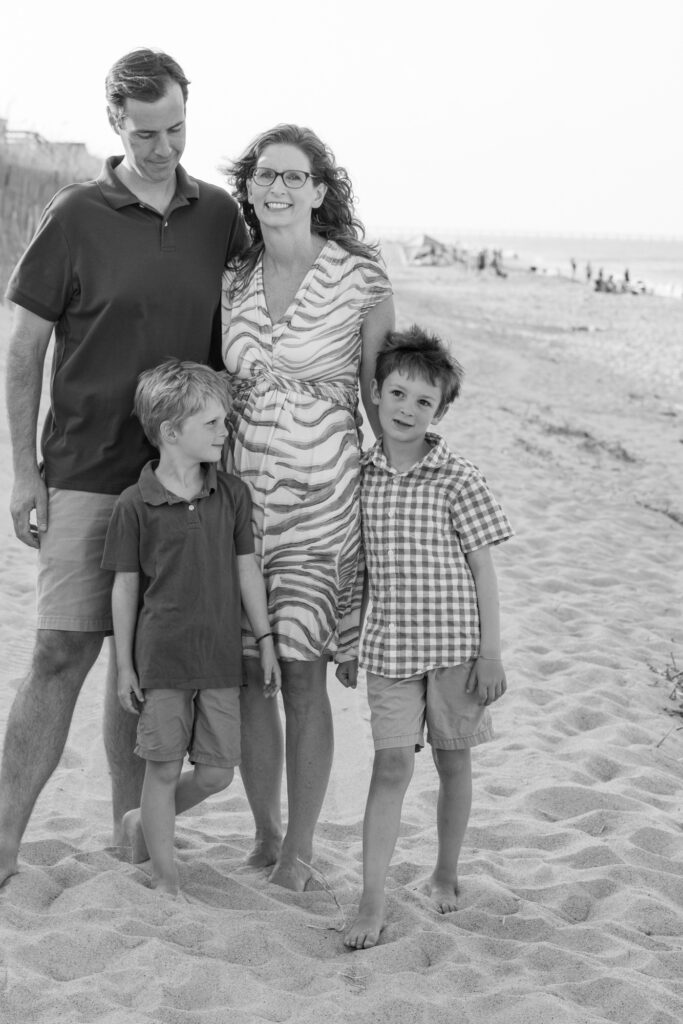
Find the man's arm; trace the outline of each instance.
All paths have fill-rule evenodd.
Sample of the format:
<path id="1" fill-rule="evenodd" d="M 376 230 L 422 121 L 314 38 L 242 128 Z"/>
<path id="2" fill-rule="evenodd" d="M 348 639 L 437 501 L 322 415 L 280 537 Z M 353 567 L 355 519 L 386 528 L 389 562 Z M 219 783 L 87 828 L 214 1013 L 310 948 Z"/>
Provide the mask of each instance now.
<path id="1" fill-rule="evenodd" d="M 468 681 L 467 691 L 471 692 L 477 686 L 481 704 L 486 705 L 491 704 L 505 693 L 507 687 L 505 674 L 501 658 L 499 600 L 497 580 L 490 547 L 485 546 L 466 555 L 468 564 L 473 576 L 476 590 L 480 622 L 480 653 Z"/>
<path id="2" fill-rule="evenodd" d="M 276 655 L 268 614 L 265 584 L 254 554 L 244 554 L 237 557 L 241 596 L 255 638 L 264 637 L 258 645 L 261 665 L 264 679 L 264 692 L 267 697 L 275 696 L 281 687 L 281 674 Z"/>
<path id="3" fill-rule="evenodd" d="M 45 358 L 54 323 L 40 317 L 21 306 L 16 306 L 11 330 L 6 373 L 6 401 L 13 456 L 14 480 L 10 506 L 16 536 L 24 543 L 34 548 L 40 547 L 40 534 L 46 530 L 48 513 L 47 489 L 38 469 L 37 452 L 37 428 Z M 30 513 L 36 509 L 37 531 L 31 528 Z"/>
<path id="4" fill-rule="evenodd" d="M 134 702 L 134 696 L 140 703 L 144 702 L 144 695 L 140 687 L 133 660 L 134 641 L 138 612 L 139 584 L 139 572 L 116 572 L 112 592 L 112 613 L 117 666 L 118 673 L 117 686 L 119 701 L 125 710 L 139 715 L 139 709 Z"/>

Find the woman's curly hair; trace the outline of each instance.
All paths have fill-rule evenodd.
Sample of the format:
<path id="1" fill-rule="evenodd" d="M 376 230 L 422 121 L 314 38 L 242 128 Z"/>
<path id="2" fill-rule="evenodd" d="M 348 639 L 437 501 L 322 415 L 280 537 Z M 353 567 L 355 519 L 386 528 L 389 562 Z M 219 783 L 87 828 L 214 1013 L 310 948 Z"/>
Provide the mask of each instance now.
<path id="1" fill-rule="evenodd" d="M 263 151 L 271 145 L 285 144 L 297 147 L 309 158 L 313 181 L 327 186 L 322 205 L 312 210 L 311 228 L 313 232 L 327 239 L 333 240 L 350 253 L 373 259 L 378 258 L 378 248 L 363 241 L 365 230 L 363 224 L 355 215 L 352 185 L 345 169 L 336 165 L 334 153 L 311 129 L 291 124 L 280 124 L 256 137 L 239 158 L 227 167 L 228 179 L 232 187 L 232 193 L 240 206 L 251 236 L 251 246 L 229 266 L 235 271 L 232 292 L 239 291 L 249 278 L 264 248 L 263 238 L 259 221 L 248 198 L 247 184 Z"/>

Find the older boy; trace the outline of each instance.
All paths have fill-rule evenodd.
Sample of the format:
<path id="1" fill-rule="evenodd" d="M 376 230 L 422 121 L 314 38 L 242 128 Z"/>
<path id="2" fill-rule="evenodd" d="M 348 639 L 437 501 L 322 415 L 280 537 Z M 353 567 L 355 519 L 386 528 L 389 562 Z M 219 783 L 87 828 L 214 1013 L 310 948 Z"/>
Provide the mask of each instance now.
<path id="1" fill-rule="evenodd" d="M 382 438 L 364 455 L 361 494 L 363 532 L 371 606 L 361 641 L 360 663 L 366 670 L 375 758 L 364 820 L 363 891 L 357 916 L 345 934 L 346 946 L 359 949 L 376 945 L 384 925 L 385 879 L 398 835 L 403 799 L 413 771 L 415 750 L 422 748 L 424 721 L 440 781 L 437 808 L 438 861 L 426 887 L 441 914 L 456 909 L 458 859 L 471 807 L 471 747 L 493 738 L 488 706 L 505 693 L 506 681 L 501 659 L 497 584 L 490 548 L 513 535 L 508 522 L 475 465 L 450 452 L 442 438 L 428 431 L 459 394 L 463 371 L 438 339 L 415 327 L 389 335 L 378 355 L 372 393 L 382 428 Z M 336 673 L 345 685 L 355 685 L 355 666 L 340 665 Z"/>
<path id="2" fill-rule="evenodd" d="M 211 368 L 194 363 L 171 360 L 141 375 L 135 397 L 135 411 L 149 441 L 159 449 L 159 461 L 146 464 L 137 483 L 123 492 L 115 506 L 107 534 L 102 566 L 115 572 L 112 607 L 120 702 L 127 711 L 139 714 L 136 753 L 146 761 L 140 813 L 129 811 L 126 822 L 141 860 L 145 842 L 152 862 L 152 887 L 176 895 L 180 886 L 173 853 L 175 816 L 229 785 L 240 758 L 241 604 L 258 639 L 266 696 L 279 691 L 280 675 L 268 618 L 265 588 L 254 554 L 249 491 L 241 480 L 216 470 L 226 437 L 227 394 L 223 381 Z M 195 768 L 180 774 L 186 751 Z"/>

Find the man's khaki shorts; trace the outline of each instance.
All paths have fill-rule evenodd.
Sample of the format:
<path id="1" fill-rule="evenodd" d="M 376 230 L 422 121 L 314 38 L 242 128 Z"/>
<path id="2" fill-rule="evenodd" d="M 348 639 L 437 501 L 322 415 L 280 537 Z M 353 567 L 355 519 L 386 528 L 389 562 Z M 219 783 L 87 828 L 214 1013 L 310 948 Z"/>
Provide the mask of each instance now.
<path id="1" fill-rule="evenodd" d="M 37 597 L 37 628 L 44 629 L 112 633 L 111 595 L 114 573 L 100 568 L 107 529 L 117 495 L 103 494 L 48 488 L 48 532 L 41 534 L 38 556 Z"/>
<path id="2" fill-rule="evenodd" d="M 469 748 L 493 739 L 491 716 L 487 707 L 480 705 L 477 692 L 467 693 L 465 687 L 474 662 L 454 666 L 442 667 L 408 678 L 387 678 L 367 673 L 367 692 L 371 715 L 371 727 L 375 750 L 414 745 L 418 749 L 424 746 L 424 726 L 427 725 L 427 740 L 433 748 L 447 750 Z"/>
<path id="3" fill-rule="evenodd" d="M 194 690 L 168 689 L 144 689 L 145 698 L 138 723 L 135 753 L 146 760 L 160 762 L 182 760 L 188 753 L 191 763 L 223 768 L 234 768 L 241 760 L 240 733 L 240 686 Z"/>

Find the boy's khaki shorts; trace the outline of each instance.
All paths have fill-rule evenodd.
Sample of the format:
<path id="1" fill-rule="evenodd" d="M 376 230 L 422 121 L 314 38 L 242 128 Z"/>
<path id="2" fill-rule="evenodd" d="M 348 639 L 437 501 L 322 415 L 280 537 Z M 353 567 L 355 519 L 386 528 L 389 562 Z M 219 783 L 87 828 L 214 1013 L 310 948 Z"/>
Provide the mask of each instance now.
<path id="1" fill-rule="evenodd" d="M 226 687 L 195 690 L 169 689 L 147 689 L 143 691 L 145 697 L 138 723 L 135 753 L 143 759 L 158 762 L 182 760 L 187 754 L 191 763 L 223 768 L 232 768 L 238 766 L 241 758 L 240 735 L 240 687 Z"/>
<path id="2" fill-rule="evenodd" d="M 466 749 L 493 739 L 491 716 L 487 707 L 479 705 L 477 691 L 467 694 L 465 688 L 474 662 L 470 662 L 454 666 L 441 667 L 407 678 L 389 678 L 367 673 L 367 692 L 371 715 L 371 727 L 375 749 L 414 746 L 418 749 L 424 746 L 424 726 L 427 725 L 427 741 L 436 749 Z"/>
<path id="3" fill-rule="evenodd" d="M 40 536 L 36 598 L 37 604 L 37 629 L 112 633 L 111 595 L 114 573 L 100 568 L 107 530 L 117 495 L 104 494 L 48 488 L 48 530 Z"/>

